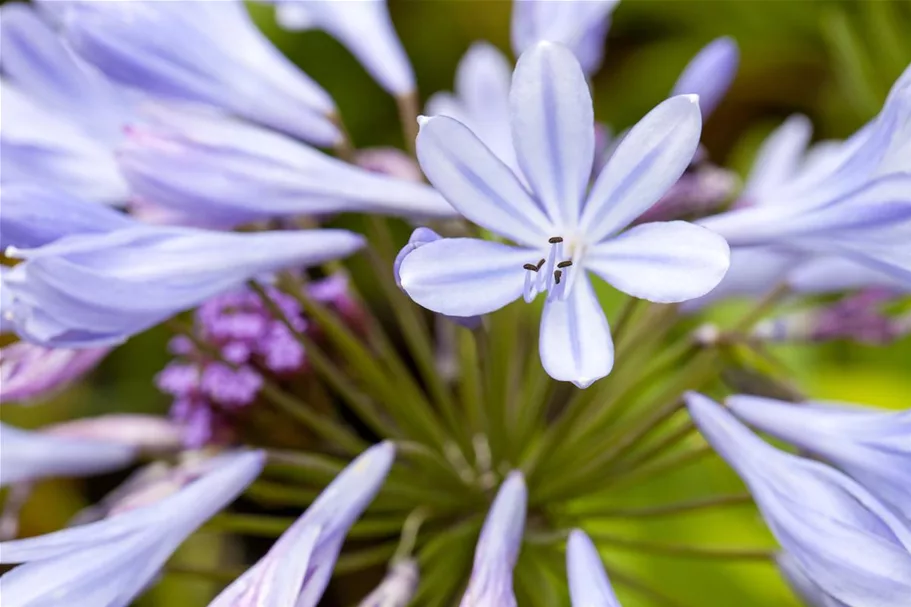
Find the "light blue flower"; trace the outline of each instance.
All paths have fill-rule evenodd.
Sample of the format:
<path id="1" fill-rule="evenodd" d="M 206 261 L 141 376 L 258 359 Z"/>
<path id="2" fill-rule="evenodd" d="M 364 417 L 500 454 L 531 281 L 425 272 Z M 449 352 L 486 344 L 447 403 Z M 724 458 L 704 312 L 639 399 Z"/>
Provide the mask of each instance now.
<path id="1" fill-rule="evenodd" d="M 776 564 L 780 572 L 790 587 L 808 607 L 848 607 L 845 603 L 837 600 L 828 595 L 805 574 L 795 559 L 785 552 L 776 555 Z"/>
<path id="2" fill-rule="evenodd" d="M 516 607 L 516 602 L 513 587 L 513 573 L 521 547 L 526 517 L 527 491 L 523 476 L 520 472 L 514 471 L 503 482 L 485 520 L 476 548 L 473 567 L 466 591 L 459 607 Z"/>
<path id="3" fill-rule="evenodd" d="M 95 522 L 31 538 L 0 543 L 0 564 L 25 563 L 0 577 L 0 587 L 5 607 L 35 607 L 47 605 L 65 605 L 69 607 L 126 607 L 147 587 L 172 552 L 198 527 L 237 497 L 260 472 L 264 463 L 263 452 L 238 452 L 221 455 L 209 461 L 202 475 L 177 492 L 156 502 Z"/>
<path id="4" fill-rule="evenodd" d="M 725 402 L 735 415 L 758 430 L 772 435 L 835 465 L 868 488 L 880 498 L 893 506 L 911 521 L 911 411 L 886 411 L 844 403 L 814 402 L 795 404 L 746 395 L 727 397 Z"/>
<path id="5" fill-rule="evenodd" d="M 120 154 L 121 167 L 135 195 L 139 198 L 179 212 L 184 216 L 208 221 L 213 225 L 233 226 L 270 217 L 287 217 L 357 211 L 413 217 L 452 217 L 457 213 L 438 192 L 426 184 L 375 173 L 341 161 L 282 134 L 231 118 L 212 113 L 158 109 L 144 114 L 142 122 L 133 126 Z"/>
<path id="6" fill-rule="evenodd" d="M 733 247 L 776 247 L 809 255 L 826 254 L 852 259 L 911 285 L 911 248 L 907 244 L 911 238 L 911 72 L 910 68 L 894 86 L 880 114 L 848 140 L 839 143 L 823 142 L 806 152 L 810 123 L 803 117 L 792 117 L 766 141 L 760 151 L 739 205 L 734 210 L 702 220 L 700 224 L 725 236 Z"/>
<path id="7" fill-rule="evenodd" d="M 349 255 L 363 246 L 363 237 L 343 230 L 318 230 L 240 233 L 215 232 L 191 228 L 137 226 L 102 234 L 70 236 L 48 245 L 34 249 L 8 249 L 8 255 L 26 260 L 4 276 L 4 285 L 13 303 L 4 313 L 11 317 L 18 334 L 25 339 L 45 346 L 66 347 L 112 344 L 119 342 L 215 295 L 236 287 L 257 276 L 289 267 L 314 265 Z"/>
<path id="8" fill-rule="evenodd" d="M 780 451 L 758 438 L 722 407 L 702 395 L 690 392 L 685 398 L 692 418 L 707 441 L 738 473 L 745 482 L 771 531 L 807 577 L 825 593 L 851 607 L 905 607 L 911 592 L 911 525 L 857 482 L 837 470 L 819 462 Z"/>
<path id="9" fill-rule="evenodd" d="M 686 222 L 648 223 L 617 234 L 657 201 L 685 170 L 698 144 L 701 122 L 696 96 L 678 96 L 665 101 L 632 128 L 588 192 L 594 145 L 593 114 L 588 86 L 576 60 L 564 46 L 542 42 L 520 58 L 511 89 L 511 121 L 517 161 L 531 190 L 465 126 L 444 115 L 423 120 L 417 144 L 419 162 L 431 182 L 463 216 L 497 235 L 514 241 L 519 246 L 468 238 L 448 238 L 426 244 L 407 255 L 400 267 L 402 288 L 420 305 L 442 314 L 466 317 L 493 312 L 521 296 L 530 302 L 541 292 L 548 292 L 541 325 L 540 353 L 545 368 L 552 377 L 585 387 L 611 372 L 613 349 L 608 324 L 588 276 L 590 270 L 630 295 L 663 303 L 678 302 L 704 295 L 718 284 L 728 267 L 730 253 L 723 237 Z"/>
<path id="10" fill-rule="evenodd" d="M 736 74 L 739 63 L 739 50 L 734 40 L 728 37 L 721 37 L 706 45 L 687 65 L 675 84 L 671 95 L 697 94 L 704 121 L 710 115 L 727 92 Z"/>
<path id="11" fill-rule="evenodd" d="M 603 56 L 605 40 L 611 21 L 611 15 L 620 0 L 514 0 L 511 29 L 512 47 L 518 57 L 542 40 L 566 45 L 575 55 L 587 75 L 591 75 L 600 67 Z"/>
<path id="12" fill-rule="evenodd" d="M 599 554 L 591 539 L 581 530 L 575 529 L 570 534 L 567 545 L 567 573 L 571 599 L 573 607 L 620 607 L 620 604 L 612 588 Z"/>
<path id="13" fill-rule="evenodd" d="M 364 0 L 356 2 L 345 0 L 328 0 L 317 2 L 306 0 L 270 0 L 276 3 L 276 17 L 282 27 L 292 30 L 319 29 L 324 30 L 345 45 L 380 85 L 394 96 L 406 96 L 416 91 L 414 74 L 406 53 L 399 40 L 389 15 L 386 0 Z"/>
<path id="14" fill-rule="evenodd" d="M 35 247 L 45 245 L 71 234 L 101 233 L 134 225 L 133 221 L 124 214 L 107 207 L 86 201 L 54 186 L 36 181 L 15 181 L 5 181 L 0 186 L 3 208 L 0 218 L 0 248 L 4 249 L 9 246 L 22 247 Z"/>
<path id="15" fill-rule="evenodd" d="M 453 93 L 444 92 L 436 93 L 428 99 L 425 109 L 427 116 L 443 115 L 457 120 L 467 127 L 502 161 L 517 174 L 521 174 L 512 141 L 510 122 L 509 96 L 513 67 L 510 61 L 494 46 L 485 42 L 478 42 L 473 44 L 460 60 L 457 68 Z"/>
<path id="16" fill-rule="evenodd" d="M 0 135 L 4 182 L 24 180 L 53 186 L 89 201 L 110 204 L 124 204 L 128 196 L 127 186 L 116 166 L 114 147 L 122 139 L 122 130 L 132 114 L 136 101 L 130 94 L 118 88 L 68 50 L 57 34 L 29 5 L 11 2 L 0 8 L 0 52 L 3 58 L 3 74 L 0 80 L 3 102 L 3 120 Z"/>
<path id="17" fill-rule="evenodd" d="M 394 461 L 395 450 L 392 443 L 385 442 L 368 449 L 343 470 L 299 519 L 284 533 L 265 556 L 222 592 L 208 607 L 234 607 L 258 605 L 273 607 L 315 607 L 319 602 L 329 581 L 347 532 L 367 507 L 381 487 Z"/>
<path id="18" fill-rule="evenodd" d="M 115 81 L 159 97 L 209 104 L 250 120 L 291 134 L 316 144 L 329 146 L 339 142 L 340 133 L 330 119 L 336 109 L 329 95 L 281 54 L 256 27 L 240 0 L 189 2 L 162 2 L 151 0 L 139 0 L 127 2 L 73 2 L 63 15 L 62 28 L 73 49 Z"/>

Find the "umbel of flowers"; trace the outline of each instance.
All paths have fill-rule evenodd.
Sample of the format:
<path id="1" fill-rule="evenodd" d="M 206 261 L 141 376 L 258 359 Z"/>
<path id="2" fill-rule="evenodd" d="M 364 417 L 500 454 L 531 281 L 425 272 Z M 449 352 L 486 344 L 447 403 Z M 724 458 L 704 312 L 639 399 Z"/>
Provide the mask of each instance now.
<path id="1" fill-rule="evenodd" d="M 7 407 L 35 405 L 82 378 L 134 336 L 149 330 L 168 331 L 171 360 L 155 377 L 133 377 L 173 399 L 169 415 L 110 413 L 28 429 L 0 423 L 0 563 L 12 566 L 0 578 L 3 607 L 125 607 L 175 569 L 169 557 L 194 533 L 215 534 L 231 544 L 262 535 L 274 543 L 248 560 L 217 554 L 208 569 L 182 571 L 221 582 L 210 598 L 212 607 L 425 606 L 692 605 L 664 580 L 635 573 L 616 552 L 655 553 L 682 559 L 749 560 L 777 569 L 795 599 L 811 607 L 908 607 L 911 603 L 911 419 L 908 412 L 813 400 L 759 361 L 778 342 L 887 343 L 911 332 L 911 68 L 895 81 L 878 114 L 848 139 L 810 145 L 810 122 L 791 116 L 763 143 L 744 186 L 701 147 L 702 128 L 734 79 L 740 52 L 730 37 L 711 41 L 637 123 L 613 130 L 595 119 L 590 80 L 599 68 L 616 0 L 512 3 L 512 58 L 479 41 L 459 63 L 453 92 L 434 93 L 421 113 L 413 71 L 382 0 L 275 0 L 275 17 L 287 30 L 321 29 L 347 48 L 399 105 L 404 148 L 355 149 L 333 97 L 271 45 L 240 2 L 111 2 L 42 0 L 0 8 L 2 121 L 2 328 L 0 401 Z M 610 525 L 753 503 L 770 533 L 761 546 L 643 540 Z M 63 528 L 21 538 L 18 523 L 36 485 L 47 479 L 120 473 L 122 484 Z M 716 452 L 742 480 L 745 492 L 684 497 L 671 503 L 618 505 L 643 484 L 660 481 Z M 694 316 L 733 296 L 751 300 L 748 310 L 730 323 L 695 327 Z"/>

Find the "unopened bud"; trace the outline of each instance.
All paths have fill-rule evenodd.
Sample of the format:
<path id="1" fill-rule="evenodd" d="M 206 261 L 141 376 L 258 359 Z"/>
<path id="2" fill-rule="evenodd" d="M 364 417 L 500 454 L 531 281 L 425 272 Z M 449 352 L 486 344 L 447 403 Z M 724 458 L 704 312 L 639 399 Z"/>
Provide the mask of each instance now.
<path id="1" fill-rule="evenodd" d="M 387 574 L 378 587 L 373 592 L 360 602 L 358 607 L 405 607 L 410 603 L 416 591 L 419 580 L 419 569 L 417 563 L 412 559 L 406 559 L 392 565 Z"/>

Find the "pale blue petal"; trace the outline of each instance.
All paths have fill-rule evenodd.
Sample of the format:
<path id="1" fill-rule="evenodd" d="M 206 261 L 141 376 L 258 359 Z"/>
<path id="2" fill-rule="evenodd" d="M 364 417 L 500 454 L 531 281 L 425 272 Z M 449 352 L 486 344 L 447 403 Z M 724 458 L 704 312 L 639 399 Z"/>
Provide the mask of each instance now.
<path id="1" fill-rule="evenodd" d="M 407 255 L 402 262 L 399 270 L 402 287 L 415 302 L 433 311 L 452 316 L 473 316 L 492 312 L 519 298 L 524 288 L 525 276 L 524 264 L 537 262 L 543 255 L 535 250 L 518 248 L 490 241 L 465 238 L 448 238 L 424 244 Z"/>
<path id="2" fill-rule="evenodd" d="M 698 146 L 701 130 L 701 116 L 696 95 L 671 97 L 660 104 L 629 130 L 596 180 L 583 211 L 581 227 L 591 243 L 603 239 L 621 230 L 654 205 L 681 176 L 689 164 Z"/>
<path id="3" fill-rule="evenodd" d="M 825 594 L 820 587 L 808 577 L 794 558 L 786 552 L 781 552 L 775 557 L 776 565 L 790 587 L 808 607 L 850 607 L 845 604 Z"/>
<path id="4" fill-rule="evenodd" d="M 320 145 L 334 145 L 341 135 L 328 116 L 335 111 L 332 101 L 326 92 L 293 65 L 266 39 L 251 20 L 242 2 L 230 0 L 223 2 L 196 2 L 184 3 L 149 1 L 113 2 L 80 2 L 65 14 L 63 31 L 75 50 L 116 82 L 162 97 L 211 104 L 253 121 L 294 135 Z"/>
<path id="5" fill-rule="evenodd" d="M 787 197 L 778 195 L 780 190 L 793 178 L 797 175 L 812 134 L 812 124 L 806 116 L 797 114 L 790 117 L 770 134 L 759 148 L 741 197 L 749 203 L 761 205 L 772 204 L 794 204 Z"/>
<path id="6" fill-rule="evenodd" d="M 585 388 L 595 381 L 609 374 L 613 366 L 614 348 L 607 319 L 586 273 L 580 271 L 566 300 L 548 297 L 541 320 L 539 351 L 545 371 L 554 379 L 572 382 L 581 388 Z"/>
<path id="7" fill-rule="evenodd" d="M 136 197 L 180 212 L 184 215 L 227 226 L 233 226 L 266 218 L 324 214 L 354 211 L 416 217 L 438 217 L 457 216 L 456 212 L 437 191 L 428 185 L 377 173 L 340 161 L 285 135 L 214 113 L 192 112 L 168 108 L 159 108 L 145 115 L 145 122 L 131 128 L 127 142 L 120 151 L 120 165 Z"/>
<path id="8" fill-rule="evenodd" d="M 687 65 L 675 84 L 671 95 L 694 94 L 699 95 L 699 103 L 704 121 L 712 113 L 727 92 L 736 75 L 739 62 L 739 50 L 736 43 L 732 38 L 726 36 L 714 40 L 703 48 Z"/>
<path id="9" fill-rule="evenodd" d="M 568 49 L 558 44 L 540 42 L 521 55 L 515 70 L 510 97 L 512 135 L 519 164 L 526 179 L 545 208 L 554 225 L 572 227 L 576 225 L 590 178 L 594 154 L 594 117 L 588 85 L 576 59 Z"/>
<path id="10" fill-rule="evenodd" d="M 21 341 L 0 348 L 0 403 L 32 401 L 48 398 L 64 387 L 92 370 L 109 352 L 109 348 L 89 348 L 81 349 L 47 348 Z"/>
<path id="11" fill-rule="evenodd" d="M 697 225 L 680 221 L 641 224 L 614 238 L 602 242 L 592 248 L 585 258 L 585 266 L 616 288 L 636 297 L 659 303 L 677 303 L 705 295 L 721 283 L 730 265 L 730 250 L 725 240 L 716 234 Z"/>
<path id="12" fill-rule="evenodd" d="M 393 274 L 397 285 L 401 288 L 401 276 L 400 269 L 405 258 L 412 252 L 425 244 L 439 240 L 444 238 L 432 230 L 425 227 L 419 227 L 413 231 L 407 244 L 401 249 L 393 263 Z"/>
<path id="13" fill-rule="evenodd" d="M 540 246 L 555 234 L 551 222 L 513 172 L 486 147 L 479 138 L 460 122 L 444 115 L 422 119 L 417 142 L 417 154 L 422 169 L 432 183 L 457 211 L 471 221 L 496 233 L 525 245 Z"/>
<path id="14" fill-rule="evenodd" d="M 0 422 L 0 437 L 3 447 L 0 451 L 0 487 L 21 482 L 31 482 L 54 477 L 74 477 L 105 473 L 125 467 L 132 463 L 137 455 L 136 447 L 125 444 L 56 436 L 48 433 L 25 431 Z"/>
<path id="15" fill-rule="evenodd" d="M 911 521 L 911 411 L 891 412 L 841 404 L 808 403 L 796 405 L 770 399 L 743 395 L 729 397 L 725 403 L 739 418 L 759 430 L 777 437 L 836 465 L 905 515 Z"/>
<path id="16" fill-rule="evenodd" d="M 905 284 L 886 273 L 846 258 L 830 255 L 812 257 L 794 267 L 787 277 L 787 283 L 792 290 L 801 293 L 829 293 L 871 288 L 884 288 L 899 291 L 911 292 L 911 285 Z"/>
<path id="17" fill-rule="evenodd" d="M 883 607 L 903 607 L 911 593 L 911 525 L 859 484 L 840 472 L 821 463 L 779 451 L 750 432 L 722 407 L 701 395 L 688 393 L 686 400 L 691 416 L 704 437 L 746 482 L 770 529 L 784 549 L 795 558 L 805 574 L 826 593 L 846 604 Z"/>
<path id="18" fill-rule="evenodd" d="M 383 88 L 392 94 L 402 96 L 412 93 L 416 86 L 413 72 L 406 53 L 399 40 L 389 15 L 385 0 L 368 0 L 357 2 L 332 1 L 314 2 L 307 0 L 277 0 L 279 22 L 289 29 L 319 28 L 332 35 L 348 48 Z"/>
<path id="19" fill-rule="evenodd" d="M 94 345 L 115 343 L 259 275 L 289 267 L 314 265 L 349 255 L 362 246 L 363 237 L 343 230 L 324 230 L 240 233 L 213 232 L 188 228 L 138 227 L 97 235 L 71 236 L 41 248 L 24 250 L 11 249 L 9 254 L 27 259 L 5 277 L 4 284 L 11 291 L 13 302 L 11 311 L 18 333 L 31 341 L 52 346 Z"/>
<path id="20" fill-rule="evenodd" d="M 476 549 L 472 571 L 466 590 L 459 607 L 485 607 L 493 604 L 499 607 L 515 607 L 516 601 L 513 589 L 513 572 L 521 547 L 525 526 L 527 503 L 527 489 L 522 474 L 516 470 L 509 474 L 500 487 L 482 528 Z"/>
<path id="21" fill-rule="evenodd" d="M 0 250 L 9 246 L 22 247 L 35 247 L 50 243 L 62 237 L 73 234 L 100 233 L 135 225 L 131 219 L 124 214 L 98 204 L 81 200 L 50 185 L 42 185 L 32 182 L 4 182 L 1 187 L 3 210 L 0 214 Z"/>
<path id="22" fill-rule="evenodd" d="M 11 295 L 5 284 L 5 278 L 10 269 L 8 266 L 0 265 L 0 334 L 14 331 L 14 325 L 11 320 L 11 312 L 13 305 L 13 300 Z"/>
<path id="23" fill-rule="evenodd" d="M 579 529 L 575 529 L 570 534 L 567 545 L 567 571 L 571 600 L 573 607 L 621 607 L 612 588 L 597 549 L 588 536 Z"/>

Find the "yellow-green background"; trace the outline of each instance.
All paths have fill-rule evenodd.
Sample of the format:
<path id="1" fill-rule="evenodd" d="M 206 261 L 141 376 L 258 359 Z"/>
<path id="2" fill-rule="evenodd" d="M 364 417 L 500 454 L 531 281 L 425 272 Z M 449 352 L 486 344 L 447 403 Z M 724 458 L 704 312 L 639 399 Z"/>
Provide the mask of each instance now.
<path id="1" fill-rule="evenodd" d="M 761 138 L 791 112 L 804 112 L 814 120 L 818 138 L 845 137 L 875 114 L 893 80 L 911 60 L 911 2 L 904 0 L 859 2 L 763 0 L 694 1 L 624 0 L 617 9 L 608 40 L 604 69 L 593 79 L 596 117 L 621 130 L 666 96 L 683 66 L 699 48 L 719 35 L 731 35 L 739 44 L 742 57 L 740 71 L 730 93 L 705 126 L 704 139 L 713 159 L 744 173 Z M 509 2 L 392 1 L 393 18 L 416 71 L 422 95 L 451 88 L 456 62 L 472 42 L 486 39 L 509 53 Z M 779 352 L 791 365 L 794 380 L 813 397 L 854 401 L 896 408 L 911 406 L 911 343 L 880 348 L 843 343 L 819 347 L 783 347 Z M 282 33 L 272 23 L 269 8 L 252 6 L 255 17 L 276 43 L 334 96 L 358 147 L 402 143 L 394 104 L 340 45 L 322 33 Z M 32 427 L 68 417 L 114 411 L 166 412 L 168 401 L 151 386 L 151 378 L 166 362 L 164 333 L 154 331 L 134 339 L 107 360 L 90 380 L 46 404 L 25 408 L 3 406 L 3 421 Z M 690 607 L 774 607 L 795 604 L 769 565 L 647 557 L 617 551 L 612 559 Z M 611 529 L 642 539 L 751 546 L 768 545 L 768 537 L 751 508 L 742 508 L 645 522 L 612 524 Z M 99 482 L 66 481 L 43 484 L 27 510 L 23 525 L 26 535 L 59 528 L 73 512 L 111 488 Z M 637 504 L 674 501 L 685 497 L 732 491 L 740 485 L 716 459 L 619 497 L 618 503 Z M 190 607 L 206 604 L 212 585 L 175 576 L 136 603 L 145 607 Z M 197 536 L 185 545 L 177 559 L 201 565 L 234 548 L 213 536 Z M 625 607 L 649 607 L 654 604 L 620 586 L 619 595 Z"/>

